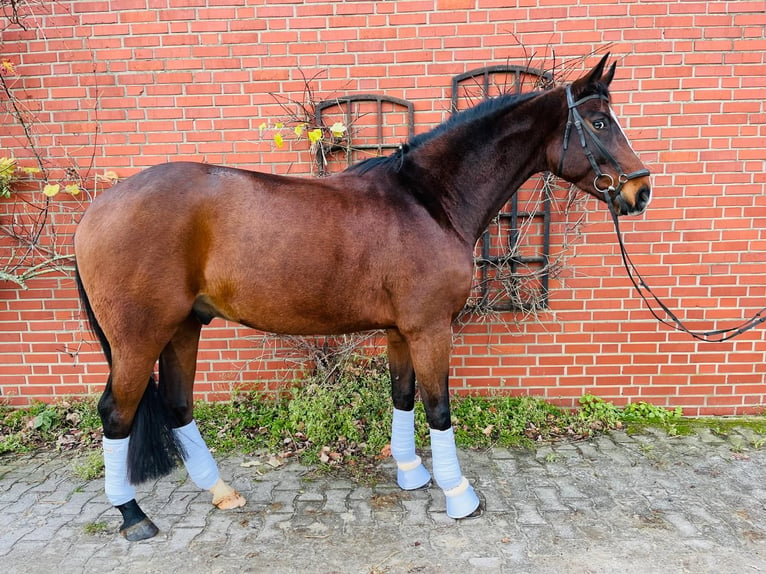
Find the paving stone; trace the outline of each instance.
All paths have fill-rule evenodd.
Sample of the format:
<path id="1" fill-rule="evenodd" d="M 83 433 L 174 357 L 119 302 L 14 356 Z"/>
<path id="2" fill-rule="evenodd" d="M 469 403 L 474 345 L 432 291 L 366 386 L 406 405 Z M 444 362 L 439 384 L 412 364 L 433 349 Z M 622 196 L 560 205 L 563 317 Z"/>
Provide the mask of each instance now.
<path id="1" fill-rule="evenodd" d="M 121 516 L 103 497 L 103 479 L 86 482 L 72 477 L 73 458 L 50 453 L 0 457 L 0 572 L 14 574 L 52 572 L 179 573 L 341 573 L 430 574 L 484 572 L 521 574 L 686 572 L 707 573 L 766 571 L 766 451 L 752 447 L 759 437 L 737 429 L 724 438 L 705 430 L 686 437 L 669 437 L 661 431 L 631 436 L 616 431 L 589 441 L 557 444 L 535 450 L 499 449 L 460 452 L 462 469 L 487 504 L 480 518 L 457 521 L 446 516 L 444 494 L 436 487 L 402 493 L 395 484 L 395 465 L 385 462 L 382 481 L 371 488 L 343 478 L 313 478 L 305 467 L 292 462 L 279 469 L 242 467 L 243 455 L 219 460 L 221 470 L 249 501 L 244 508 L 224 512 L 213 508 L 208 492 L 201 492 L 188 479 L 183 469 L 139 488 L 139 502 L 162 531 L 154 539 L 129 544 L 117 534 Z M 109 532 L 86 534 L 85 526 L 104 522 Z M 432 467 L 428 450 L 422 454 L 428 468 Z"/>

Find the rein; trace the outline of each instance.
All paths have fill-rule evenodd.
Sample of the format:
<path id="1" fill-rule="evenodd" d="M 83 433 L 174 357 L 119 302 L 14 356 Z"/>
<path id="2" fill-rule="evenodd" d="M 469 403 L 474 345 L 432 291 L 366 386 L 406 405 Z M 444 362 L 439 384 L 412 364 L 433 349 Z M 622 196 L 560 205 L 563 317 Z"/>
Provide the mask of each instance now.
<path id="1" fill-rule="evenodd" d="M 611 214 L 620 248 L 622 261 L 631 282 L 653 316 L 661 323 L 688 334 L 695 339 L 708 342 L 722 342 L 733 338 L 761 324 L 766 322 L 766 308 L 761 309 L 750 319 L 736 327 L 706 331 L 695 331 L 688 328 L 677 316 L 651 289 L 638 271 L 625 247 L 619 226 L 619 218 L 612 201 L 614 196 L 620 192 L 625 183 L 633 179 L 650 175 L 648 168 L 625 174 L 620 165 L 600 141 L 595 133 L 584 121 L 576 106 L 592 99 L 609 100 L 603 95 L 599 94 L 587 96 L 575 101 L 569 85 L 566 89 L 569 114 L 563 142 L 563 150 L 559 165 L 558 173 L 562 172 L 564 157 L 568 147 L 571 129 L 573 125 L 578 133 L 580 144 L 595 173 L 594 188 L 603 194 Z M 616 187 L 612 176 L 601 171 L 585 138 L 586 132 L 599 152 L 614 166 L 619 175 Z M 663 318 L 651 305 L 652 299 L 667 316 Z M 608 179 L 607 185 L 602 188 L 599 183 Z"/>
<path id="2" fill-rule="evenodd" d="M 676 315 L 652 290 L 638 271 L 625 247 L 620 230 L 618 216 L 610 200 L 607 192 L 604 191 L 608 203 L 620 248 L 622 261 L 630 280 L 651 313 L 659 322 L 669 326 L 676 330 L 683 331 L 695 339 L 707 342 L 723 342 L 733 338 L 761 324 L 766 322 L 766 308 L 761 309 L 751 318 L 738 326 L 726 329 L 720 329 L 708 331 L 697 331 L 689 329 Z M 658 305 L 667 316 L 667 318 L 660 316 L 650 303 L 650 298 Z"/>

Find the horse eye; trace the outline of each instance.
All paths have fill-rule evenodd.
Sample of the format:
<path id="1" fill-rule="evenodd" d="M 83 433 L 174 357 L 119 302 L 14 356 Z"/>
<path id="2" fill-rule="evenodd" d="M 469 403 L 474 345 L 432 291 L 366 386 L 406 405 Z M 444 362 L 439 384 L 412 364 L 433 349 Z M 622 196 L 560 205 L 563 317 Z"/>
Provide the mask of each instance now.
<path id="1" fill-rule="evenodd" d="M 605 120 L 597 120 L 592 123 L 594 129 L 595 129 L 600 131 L 606 129 L 607 125 Z"/>

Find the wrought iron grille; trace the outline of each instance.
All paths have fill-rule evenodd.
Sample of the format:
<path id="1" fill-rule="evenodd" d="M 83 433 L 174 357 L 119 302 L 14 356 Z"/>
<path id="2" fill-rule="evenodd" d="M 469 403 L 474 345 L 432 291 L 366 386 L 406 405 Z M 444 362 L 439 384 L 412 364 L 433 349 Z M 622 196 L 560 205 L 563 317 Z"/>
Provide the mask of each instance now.
<path id="1" fill-rule="evenodd" d="M 553 175 L 547 173 L 532 178 L 509 200 L 478 241 L 475 252 L 476 276 L 468 307 L 488 311 L 534 310 L 548 307 L 550 248 L 550 223 Z M 517 94 L 530 90 L 551 87 L 553 79 L 549 73 L 530 68 L 506 65 L 500 65 L 476 69 L 453 77 L 451 111 L 455 113 L 477 104 L 482 100 L 503 94 Z"/>
<path id="2" fill-rule="evenodd" d="M 349 95 L 321 102 L 316 107 L 316 117 L 318 125 L 328 127 L 338 121 L 347 128 L 343 137 L 333 138 L 332 143 L 318 146 L 316 160 L 320 176 L 342 170 L 356 162 L 369 157 L 381 155 L 387 150 L 393 150 L 414 135 L 414 109 L 412 103 L 402 99 L 380 95 L 361 94 Z"/>

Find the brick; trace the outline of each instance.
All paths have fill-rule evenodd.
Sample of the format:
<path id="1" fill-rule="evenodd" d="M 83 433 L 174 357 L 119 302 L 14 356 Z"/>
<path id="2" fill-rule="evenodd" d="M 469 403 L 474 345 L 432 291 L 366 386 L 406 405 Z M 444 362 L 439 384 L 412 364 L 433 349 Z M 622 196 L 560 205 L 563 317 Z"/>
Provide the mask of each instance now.
<path id="1" fill-rule="evenodd" d="M 763 15 L 746 1 L 716 4 L 664 2 L 617 4 L 604 2 L 565 6 L 554 1 L 529 0 L 513 8 L 494 0 L 325 3 L 209 7 L 204 1 L 154 3 L 138 11 L 119 0 L 107 2 L 82 2 L 75 13 L 50 17 L 46 42 L 10 29 L 4 33 L 5 51 L 18 61 L 27 106 L 47 127 L 37 143 L 52 156 L 87 165 L 96 121 L 100 122 L 95 170 L 118 169 L 122 176 L 154 163 L 185 156 L 279 173 L 310 174 L 301 146 L 277 150 L 257 136 L 258 124 L 285 115 L 269 93 L 302 99 L 303 81 L 295 70 L 302 67 L 309 77 L 318 71 L 315 96 L 325 97 L 355 91 L 382 91 L 415 101 L 418 134 L 446 118 L 452 76 L 479 65 L 501 63 L 550 62 L 549 45 L 557 44 L 557 64 L 567 60 L 574 77 L 587 66 L 576 61 L 604 41 L 629 46 L 621 55 L 612 99 L 643 160 L 652 164 L 656 197 L 647 215 L 622 223 L 633 259 L 662 297 L 669 297 L 694 324 L 742 317 L 742 309 L 758 308 L 763 294 L 764 223 L 753 215 L 764 207 L 762 90 L 764 58 Z M 613 399 L 650 395 L 679 395 L 698 412 L 738 413 L 763 400 L 753 391 L 763 374 L 765 344 L 761 330 L 748 334 L 746 349 L 710 347 L 701 353 L 680 334 L 654 324 L 624 275 L 606 210 L 592 201 L 581 210 L 586 222 L 566 264 L 570 278 L 552 281 L 551 312 L 513 326 L 515 315 L 502 316 L 500 325 L 461 327 L 454 349 L 453 386 L 464 391 L 519 387 L 572 404 L 589 386 L 604 389 Z M 3 368 L 25 359 L 25 383 L 0 381 L 2 394 L 19 396 L 22 385 L 60 397 L 64 389 L 77 393 L 101 389 L 105 375 L 103 359 L 94 347 L 77 356 L 85 370 L 80 384 L 75 371 L 62 363 L 62 348 L 77 345 L 74 296 L 59 297 L 58 281 L 21 294 L 0 284 L 0 333 L 13 330 L 12 350 L 0 349 Z M 247 331 L 226 327 L 207 330 L 200 355 L 198 397 L 226 399 L 242 362 L 256 360 L 252 375 L 273 391 L 291 368 L 285 361 L 252 351 Z M 0 145 L 21 157 L 29 157 L 17 144 L 21 131 L 5 124 L 0 132 Z M 739 385 L 739 403 L 714 405 L 705 398 L 722 393 L 727 382 Z M 557 206 L 552 242 L 560 250 L 571 222 Z M 71 221 L 58 221 L 62 244 L 70 239 Z M 50 168 L 64 177 L 66 161 Z M 508 39 L 511 30 L 528 51 Z M 626 369 L 625 354 L 636 357 Z"/>

